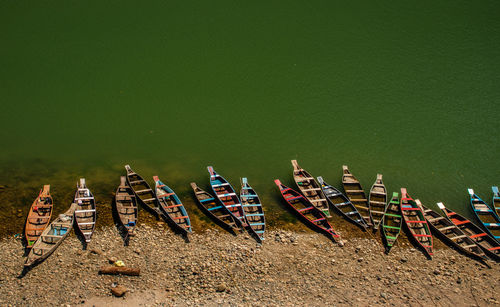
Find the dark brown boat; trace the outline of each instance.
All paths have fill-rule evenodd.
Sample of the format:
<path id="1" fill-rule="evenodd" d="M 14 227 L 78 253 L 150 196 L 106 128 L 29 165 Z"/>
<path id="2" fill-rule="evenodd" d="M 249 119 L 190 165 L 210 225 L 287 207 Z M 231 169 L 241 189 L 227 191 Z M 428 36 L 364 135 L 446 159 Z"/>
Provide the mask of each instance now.
<path id="1" fill-rule="evenodd" d="M 387 202 L 387 193 L 384 183 L 383 185 L 382 174 L 377 174 L 377 178 L 370 191 L 369 198 L 370 217 L 373 223 L 373 229 L 376 230 L 378 229 L 382 220 Z"/>
<path id="2" fill-rule="evenodd" d="M 455 248 L 465 254 L 473 258 L 485 260 L 486 256 L 480 247 L 462 231 L 459 227 L 454 224 L 447 218 L 428 208 L 421 203 L 417 198 L 414 202 L 420 207 L 424 214 L 425 219 L 426 219 L 431 230 L 434 234 L 443 240 L 443 242 Z"/>
<path id="3" fill-rule="evenodd" d="M 53 208 L 53 200 L 50 194 L 50 185 L 44 185 L 40 191 L 38 196 L 32 204 L 27 218 L 24 231 L 27 244 L 26 248 L 31 248 L 48 224 L 49 224 Z"/>
<path id="4" fill-rule="evenodd" d="M 235 234 L 243 231 L 240 221 L 232 215 L 226 207 L 217 201 L 219 200 L 206 191 L 198 187 L 196 183 L 192 182 L 191 185 L 192 188 L 198 201 L 199 206 L 204 213 L 212 219 L 215 223 L 224 228 Z"/>
<path id="5" fill-rule="evenodd" d="M 438 206 L 447 217 L 453 224 L 457 226 L 470 238 L 478 245 L 482 248 L 486 255 L 497 262 L 500 262 L 500 244 L 493 238 L 479 227 L 461 215 L 445 207 L 442 203 L 438 203 Z"/>
<path id="6" fill-rule="evenodd" d="M 365 221 L 369 228 L 373 225 L 370 215 L 369 205 L 368 200 L 364 191 L 358 179 L 351 173 L 345 164 L 343 167 L 343 174 L 342 181 L 344 190 L 347 196 L 353 205 L 354 205 Z"/>
<path id="7" fill-rule="evenodd" d="M 119 187 L 117 189 L 115 196 L 115 205 L 118 217 L 125 231 L 125 238 L 128 239 L 128 237 L 135 235 L 135 228 L 137 224 L 138 216 L 138 211 L 136 197 L 133 190 L 128 184 L 124 175 L 120 177 L 121 182 Z"/>
<path id="8" fill-rule="evenodd" d="M 127 172 L 127 182 L 131 188 L 132 188 L 140 203 L 145 209 L 156 217 L 160 217 L 162 213 L 160 212 L 159 207 L 160 205 L 155 193 L 151 188 L 149 184 L 138 174 L 133 171 L 129 165 L 124 165 Z"/>
<path id="9" fill-rule="evenodd" d="M 291 160 L 293 167 L 293 173 L 294 179 L 298 187 L 301 192 L 313 205 L 324 213 L 327 217 L 331 217 L 329 210 L 328 202 L 320 186 L 312 176 L 305 170 L 298 165 L 297 160 Z"/>

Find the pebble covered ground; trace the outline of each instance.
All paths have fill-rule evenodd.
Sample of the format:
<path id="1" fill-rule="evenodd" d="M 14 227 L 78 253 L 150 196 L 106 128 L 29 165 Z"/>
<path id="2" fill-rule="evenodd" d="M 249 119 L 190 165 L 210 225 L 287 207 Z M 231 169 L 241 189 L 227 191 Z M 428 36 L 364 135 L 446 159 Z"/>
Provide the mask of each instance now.
<path id="1" fill-rule="evenodd" d="M 192 233 L 189 244 L 161 223 L 154 225 L 141 225 L 129 246 L 123 246 L 123 242 L 115 227 L 103 227 L 96 232 L 87 250 L 82 250 L 82 244 L 73 233 L 51 257 L 21 277 L 24 260 L 22 242 L 11 237 L 0 240 L 0 261 L 1 265 L 0 286 L 0 305 L 71 306 L 75 305 L 96 306 L 168 306 L 174 305 L 199 306 L 254 306 L 258 305 L 331 306 L 405 305 L 416 306 L 434 305 L 439 306 L 482 306 L 499 304 L 498 281 L 500 277 L 499 264 L 489 262 L 490 268 L 443 245 L 438 246 L 433 260 L 427 260 L 421 252 L 402 240 L 387 256 L 378 240 L 365 236 L 348 238 L 344 247 L 340 247 L 322 235 L 306 230 L 293 231 L 276 229 L 267 232 L 265 243 L 261 246 L 246 234 L 234 236 L 218 228 L 209 229 L 202 233 Z M 108 265 L 110 260 L 123 260 L 127 267 L 140 268 L 140 276 L 98 275 L 99 268 Z M 110 289 L 122 285 L 127 291 L 123 297 L 114 297 Z"/>

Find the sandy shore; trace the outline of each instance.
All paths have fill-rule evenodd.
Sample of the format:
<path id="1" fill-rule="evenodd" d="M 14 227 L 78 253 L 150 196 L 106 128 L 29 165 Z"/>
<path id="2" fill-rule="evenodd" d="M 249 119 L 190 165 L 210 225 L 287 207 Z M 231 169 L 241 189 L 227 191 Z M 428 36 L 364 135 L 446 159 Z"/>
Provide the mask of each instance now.
<path id="1" fill-rule="evenodd" d="M 322 235 L 311 232 L 272 230 L 267 233 L 265 243 L 261 246 L 245 234 L 234 236 L 216 228 L 192 235 L 189 244 L 161 224 L 153 226 L 142 225 L 129 247 L 125 247 L 115 228 L 107 227 L 98 230 L 87 250 L 82 250 L 80 241 L 72 234 L 50 258 L 20 278 L 23 265 L 23 250 L 21 240 L 6 237 L 0 241 L 2 268 L 0 278 L 0 305 L 51 305 L 120 306 L 124 304 L 135 306 L 206 305 L 210 306 L 221 305 L 308 305 L 313 306 L 336 305 L 397 305 L 480 306 L 499 304 L 500 296 L 495 289 L 500 278 L 499 264 L 490 263 L 491 269 L 442 245 L 436 251 L 434 260 L 428 261 L 421 252 L 402 242 L 392 250 L 390 255 L 384 255 L 382 245 L 373 238 L 354 237 L 349 239 L 344 247 L 337 246 Z M 123 261 L 126 266 L 140 268 L 140 276 L 120 276 L 98 275 L 99 268 L 107 264 L 110 256 Z M 129 289 L 123 298 L 116 298 L 111 293 L 111 287 L 121 285 Z"/>

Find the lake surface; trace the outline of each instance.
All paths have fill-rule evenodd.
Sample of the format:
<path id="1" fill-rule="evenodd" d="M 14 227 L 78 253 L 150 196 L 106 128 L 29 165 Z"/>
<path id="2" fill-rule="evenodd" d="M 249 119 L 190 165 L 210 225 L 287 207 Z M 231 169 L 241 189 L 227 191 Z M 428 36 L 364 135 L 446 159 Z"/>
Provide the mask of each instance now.
<path id="1" fill-rule="evenodd" d="M 195 181 L 206 187 L 208 183 L 207 165 L 211 165 L 236 186 L 244 175 L 262 196 L 265 208 L 270 212 L 283 210 L 273 179 L 293 186 L 291 159 L 298 159 L 299 164 L 315 176 L 322 175 L 328 183 L 340 186 L 342 165 L 346 163 L 368 191 L 378 172 L 382 173 L 389 192 L 405 186 L 413 197 L 432 207 L 439 201 L 460 212 L 471 215 L 466 188 L 471 187 L 487 201 L 491 200 L 490 185 L 500 185 L 499 133 L 500 129 L 500 3 L 496 1 L 407 1 L 391 2 L 355 1 L 349 4 L 333 1 L 151 1 L 146 4 L 133 1 L 100 2 L 55 1 L 51 3 L 4 1 L 0 3 L 0 83 L 1 105 L 0 198 L 3 206 L 19 207 L 24 215 L 43 183 L 50 183 L 61 211 L 70 203 L 78 177 L 83 176 L 105 203 L 117 185 L 127 163 L 146 178 L 156 174 L 186 199 L 192 199 L 188 182 Z M 13 210 L 0 215 L 3 221 L 10 220 Z M 20 226 L 26 215 L 15 220 Z M 276 218 L 289 216 L 279 213 Z"/>

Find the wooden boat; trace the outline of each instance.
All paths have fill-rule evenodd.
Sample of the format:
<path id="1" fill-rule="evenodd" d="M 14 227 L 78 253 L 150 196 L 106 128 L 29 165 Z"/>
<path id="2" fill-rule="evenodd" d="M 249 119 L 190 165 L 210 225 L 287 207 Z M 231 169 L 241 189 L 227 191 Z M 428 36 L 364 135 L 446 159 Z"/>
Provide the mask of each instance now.
<path id="1" fill-rule="evenodd" d="M 484 227 L 487 233 L 488 233 L 496 240 L 500 243 L 500 219 L 492 209 L 481 199 L 474 193 L 473 189 L 468 189 L 470 196 L 470 203 L 474 212 Z"/>
<path id="2" fill-rule="evenodd" d="M 160 217 L 161 213 L 159 209 L 159 201 L 148 183 L 138 174 L 133 171 L 129 165 L 124 165 L 127 172 L 127 182 L 132 189 L 139 200 L 139 203 L 148 211 L 156 217 Z"/>
<path id="3" fill-rule="evenodd" d="M 122 225 L 125 231 L 126 237 L 127 238 L 135 235 L 135 229 L 137 222 L 138 218 L 138 214 L 137 201 L 133 189 L 127 184 L 125 175 L 120 177 L 121 182 L 116 192 L 115 197 L 115 206 L 117 214 Z"/>
<path id="4" fill-rule="evenodd" d="M 485 259 L 486 256 L 480 247 L 462 231 L 459 227 L 452 223 L 449 219 L 426 207 L 417 199 L 415 201 L 422 211 L 432 232 L 437 236 L 441 238 L 444 242 L 469 256 L 478 259 Z"/>
<path id="5" fill-rule="evenodd" d="M 243 207 L 248 224 L 255 234 L 255 235 L 260 243 L 264 240 L 265 224 L 265 217 L 264 213 L 259 196 L 255 191 L 248 183 L 247 178 L 242 178 L 241 181 L 242 187 L 240 191 L 240 196 L 242 207 Z"/>
<path id="6" fill-rule="evenodd" d="M 192 232 L 191 222 L 187 212 L 179 198 L 173 190 L 162 182 L 160 181 L 158 176 L 154 176 L 153 179 L 155 183 L 156 194 L 160 204 L 160 209 L 164 217 L 166 217 L 168 222 L 178 231 L 184 235 Z"/>
<path id="7" fill-rule="evenodd" d="M 445 207 L 442 203 L 438 203 L 438 206 L 449 220 L 455 225 L 459 227 L 463 232 L 479 246 L 481 247 L 488 257 L 500 263 L 500 244 L 493 238 L 479 227 L 461 215 Z"/>
<path id="8" fill-rule="evenodd" d="M 53 207 L 53 200 L 50 194 L 50 185 L 44 185 L 40 191 L 37 197 L 32 204 L 29 212 L 27 218 L 24 231 L 25 237 L 27 244 L 26 248 L 31 248 L 48 224 L 49 224 L 52 213 Z"/>
<path id="9" fill-rule="evenodd" d="M 97 218 L 95 201 L 94 197 L 90 191 L 87 187 L 84 178 L 80 178 L 80 182 L 77 185 L 77 190 L 73 202 L 77 204 L 77 207 L 75 211 L 75 222 L 77 227 L 81 233 L 84 237 L 86 243 L 89 243 L 95 228 L 96 218 Z"/>
<path id="10" fill-rule="evenodd" d="M 317 179 L 319 183 L 326 198 L 330 203 L 344 218 L 365 230 L 369 227 L 368 226 L 356 208 L 343 193 L 342 194 L 339 190 L 325 182 L 323 178 L 320 175 Z"/>
<path id="11" fill-rule="evenodd" d="M 425 218 L 424 217 L 423 212 L 409 195 L 407 192 L 406 188 L 401 188 L 401 193 L 400 206 L 403 218 L 411 236 L 418 244 L 423 250 L 426 255 L 431 258 L 433 254 L 433 240 L 429 226 Z"/>
<path id="12" fill-rule="evenodd" d="M 387 193 L 384 183 L 383 185 L 382 174 L 378 174 L 375 182 L 372 186 L 370 191 L 369 198 L 370 217 L 373 223 L 374 230 L 378 229 L 382 220 L 387 202 Z"/>
<path id="13" fill-rule="evenodd" d="M 343 165 L 343 174 L 342 181 L 344 190 L 346 195 L 364 219 L 369 228 L 373 225 L 371 220 L 369 206 L 367 198 L 363 189 L 360 183 L 355 176 L 351 174 L 347 166 Z"/>
<path id="14" fill-rule="evenodd" d="M 402 221 L 402 217 L 400 205 L 399 200 L 399 195 L 397 192 L 393 192 L 391 199 L 385 209 L 381 224 L 382 225 L 381 232 L 384 238 L 386 246 L 386 251 L 387 255 L 396 242 L 401 229 Z"/>
<path id="15" fill-rule="evenodd" d="M 492 200 L 493 204 L 493 208 L 496 212 L 497 216 L 500 216 L 500 194 L 499 189 L 497 186 L 493 186 L 492 188 L 493 196 Z"/>
<path id="16" fill-rule="evenodd" d="M 336 233 L 326 218 L 325 214 L 320 210 L 311 204 L 302 194 L 282 184 L 279 179 L 275 179 L 275 184 L 278 186 L 283 197 L 291 209 L 310 227 L 315 230 L 325 234 L 334 241 L 338 241 L 341 245 L 340 235 Z"/>
<path id="17" fill-rule="evenodd" d="M 74 218 L 74 213 L 77 208 L 77 204 L 73 203 L 70 207 L 64 214 L 60 214 L 49 226 L 45 228 L 39 238 L 32 247 L 26 259 L 24 266 L 29 267 L 39 263 L 52 254 L 55 250 L 69 234 L 73 224 Z"/>
<path id="18" fill-rule="evenodd" d="M 328 202 L 320 186 L 316 181 L 307 171 L 303 169 L 298 165 L 297 160 L 291 160 L 293 167 L 293 173 L 294 179 L 298 187 L 301 192 L 314 206 L 322 211 L 327 217 L 331 217 L 329 210 Z"/>
<path id="19" fill-rule="evenodd" d="M 213 220 L 222 227 L 227 229 L 235 233 L 235 231 L 241 232 L 240 221 L 235 217 L 231 213 L 224 205 L 218 203 L 216 198 L 209 193 L 198 187 L 196 183 L 192 182 L 191 186 L 199 203 L 201 209 Z"/>
<path id="20" fill-rule="evenodd" d="M 246 228 L 248 225 L 244 212 L 239 199 L 233 188 L 228 181 L 221 176 L 215 172 L 212 166 L 208 166 L 207 168 L 210 174 L 210 182 L 212 189 L 214 193 L 220 201 L 240 223 L 240 225 Z"/>

